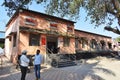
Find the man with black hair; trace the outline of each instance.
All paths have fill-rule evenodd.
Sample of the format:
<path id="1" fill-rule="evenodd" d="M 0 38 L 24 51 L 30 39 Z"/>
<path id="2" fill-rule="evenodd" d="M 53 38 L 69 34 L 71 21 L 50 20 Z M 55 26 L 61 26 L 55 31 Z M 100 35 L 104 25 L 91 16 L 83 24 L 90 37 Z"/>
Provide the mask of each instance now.
<path id="1" fill-rule="evenodd" d="M 40 73 L 42 60 L 42 55 L 40 54 L 40 50 L 37 50 L 36 53 L 34 61 L 34 66 L 35 72 L 36 80 L 40 80 Z"/>

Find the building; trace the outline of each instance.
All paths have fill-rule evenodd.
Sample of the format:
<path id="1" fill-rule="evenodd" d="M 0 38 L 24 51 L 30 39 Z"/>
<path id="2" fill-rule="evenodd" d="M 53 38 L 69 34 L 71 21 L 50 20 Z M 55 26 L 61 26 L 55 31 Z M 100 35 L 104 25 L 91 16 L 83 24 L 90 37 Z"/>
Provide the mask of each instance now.
<path id="1" fill-rule="evenodd" d="M 5 31 L 0 31 L 0 47 L 4 48 L 4 44 L 5 38 L 4 37 Z"/>
<path id="2" fill-rule="evenodd" d="M 113 38 L 112 44 L 114 51 L 120 51 L 120 42 L 119 42 L 114 39 Z"/>
<path id="3" fill-rule="evenodd" d="M 6 39 L 5 40 L 5 51 L 9 59 L 13 59 L 12 61 L 16 60 L 17 55 L 20 55 L 21 53 L 24 49 L 28 50 L 28 55 L 35 54 L 36 50 L 39 49 L 40 49 L 42 54 L 45 55 L 48 53 L 46 52 L 51 52 L 51 51 L 55 53 L 57 48 L 59 47 L 60 48 L 59 53 L 64 54 L 74 54 L 75 52 L 75 41 L 74 36 L 75 38 L 74 29 L 74 23 L 76 22 L 71 21 L 56 17 L 44 14 L 29 10 L 23 9 L 21 9 L 17 11 L 16 12 L 13 16 L 9 21 L 6 27 L 7 27 L 5 35 Z M 52 51 L 53 50 L 55 51 Z"/>
<path id="4" fill-rule="evenodd" d="M 51 53 L 52 53 L 56 54 L 59 47 L 59 54 L 75 54 L 77 50 L 85 51 L 88 50 L 104 50 L 111 49 L 111 43 L 112 45 L 111 38 L 111 37 L 101 35 L 83 31 L 77 30 L 73 28 L 75 27 L 74 24 L 75 22 L 53 16 L 48 15 L 41 13 L 29 10 L 23 9 L 19 9 L 12 17 L 6 26 L 5 41 L 5 50 L 6 56 L 14 62 L 15 61 L 16 61 L 18 54 L 19 56 L 24 49 L 28 50 L 28 55 L 34 55 L 37 49 L 40 49 L 42 54 L 46 57 L 46 54 Z"/>
<path id="5" fill-rule="evenodd" d="M 108 36 L 101 35 L 93 33 L 80 30 L 76 30 L 75 28 L 75 45 L 76 51 L 101 51 L 112 50 L 113 49 L 112 44 L 112 38 Z"/>

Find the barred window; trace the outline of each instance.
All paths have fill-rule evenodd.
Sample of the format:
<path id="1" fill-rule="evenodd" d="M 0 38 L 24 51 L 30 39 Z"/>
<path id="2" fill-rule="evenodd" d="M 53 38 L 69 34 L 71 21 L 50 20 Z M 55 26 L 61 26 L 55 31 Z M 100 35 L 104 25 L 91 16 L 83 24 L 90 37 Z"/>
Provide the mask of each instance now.
<path id="1" fill-rule="evenodd" d="M 97 43 L 95 39 L 92 39 L 91 42 L 91 48 L 96 49 L 97 45 Z"/>
<path id="2" fill-rule="evenodd" d="M 40 46 L 40 35 L 38 34 L 30 34 L 29 41 L 29 46 Z"/>
<path id="3" fill-rule="evenodd" d="M 64 47 L 68 47 L 70 44 L 70 38 L 66 37 L 64 39 Z"/>
<path id="4" fill-rule="evenodd" d="M 79 43 L 78 39 L 75 39 L 75 47 L 78 48 Z"/>
<path id="5" fill-rule="evenodd" d="M 85 48 L 86 43 L 83 39 L 82 42 L 82 48 Z"/>

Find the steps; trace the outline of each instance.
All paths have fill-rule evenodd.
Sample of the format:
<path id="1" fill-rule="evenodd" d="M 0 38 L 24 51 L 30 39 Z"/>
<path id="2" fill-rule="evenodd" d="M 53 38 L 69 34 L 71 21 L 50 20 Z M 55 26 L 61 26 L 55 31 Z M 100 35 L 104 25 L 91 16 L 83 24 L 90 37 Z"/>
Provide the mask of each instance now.
<path id="1" fill-rule="evenodd" d="M 75 61 L 70 59 L 70 58 L 65 55 L 56 55 L 58 56 L 54 56 L 54 58 L 52 58 L 51 66 L 59 68 L 62 67 L 74 66 L 77 65 Z"/>
<path id="2" fill-rule="evenodd" d="M 63 62 L 58 62 L 58 67 L 57 65 L 58 68 L 63 67 L 73 66 L 78 65 L 73 61 L 61 61 Z"/>

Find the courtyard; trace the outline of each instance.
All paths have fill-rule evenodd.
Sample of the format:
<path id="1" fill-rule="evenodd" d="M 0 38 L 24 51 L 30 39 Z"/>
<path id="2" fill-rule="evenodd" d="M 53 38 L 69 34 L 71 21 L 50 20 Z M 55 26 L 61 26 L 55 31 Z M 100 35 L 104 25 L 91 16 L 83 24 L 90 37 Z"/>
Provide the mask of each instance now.
<path id="1" fill-rule="evenodd" d="M 120 71 L 119 73 L 120 69 L 119 67 L 120 65 L 120 60 L 115 58 L 101 57 L 95 57 L 97 58 L 87 59 L 82 59 L 76 62 L 79 63 L 75 66 L 66 67 L 58 68 L 51 67 L 46 65 L 42 66 L 41 73 L 41 79 L 44 80 L 119 80 L 120 78 Z M 17 70 L 13 64 L 9 61 L 8 60 L 6 57 L 3 57 L 3 63 L 4 64 L 0 65 L 0 80 L 20 80 L 20 76 L 21 76 L 20 70 Z M 34 70 L 35 69 L 31 68 L 30 73 L 27 73 L 26 80 L 35 80 Z"/>

